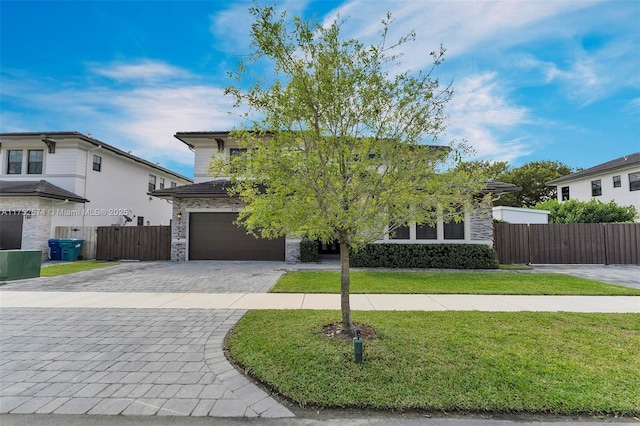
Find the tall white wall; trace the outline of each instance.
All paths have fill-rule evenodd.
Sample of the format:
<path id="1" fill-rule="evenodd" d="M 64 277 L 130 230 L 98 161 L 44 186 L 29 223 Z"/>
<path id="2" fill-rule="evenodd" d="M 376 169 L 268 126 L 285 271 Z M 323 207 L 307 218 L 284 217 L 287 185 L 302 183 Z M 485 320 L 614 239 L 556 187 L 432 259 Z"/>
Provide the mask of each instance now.
<path id="1" fill-rule="evenodd" d="M 548 224 L 548 216 L 550 212 L 546 210 L 540 210 L 521 208 L 502 206 L 494 206 L 492 209 L 494 219 L 503 220 L 510 223 L 517 224 Z"/>

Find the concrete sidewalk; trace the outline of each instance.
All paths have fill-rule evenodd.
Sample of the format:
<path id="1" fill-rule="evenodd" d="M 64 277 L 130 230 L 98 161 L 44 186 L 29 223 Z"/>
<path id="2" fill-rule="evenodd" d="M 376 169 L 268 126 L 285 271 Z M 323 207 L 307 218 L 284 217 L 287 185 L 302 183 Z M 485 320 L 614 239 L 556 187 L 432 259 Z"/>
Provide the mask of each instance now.
<path id="1" fill-rule="evenodd" d="M 148 309 L 198 309 L 213 310 L 217 309 L 234 310 L 263 309 L 311 309 L 315 310 L 340 309 L 340 294 L 228 293 L 221 294 L 201 293 L 131 293 L 79 292 L 49 292 L 1 291 L 0 296 L 0 307 L 5 308 L 125 308 Z M 500 312 L 531 311 L 550 312 L 640 313 L 640 296 L 550 296 L 496 295 L 428 294 L 352 294 L 350 297 L 352 310 L 401 311 L 441 311 L 448 310 L 463 311 L 472 310 Z"/>

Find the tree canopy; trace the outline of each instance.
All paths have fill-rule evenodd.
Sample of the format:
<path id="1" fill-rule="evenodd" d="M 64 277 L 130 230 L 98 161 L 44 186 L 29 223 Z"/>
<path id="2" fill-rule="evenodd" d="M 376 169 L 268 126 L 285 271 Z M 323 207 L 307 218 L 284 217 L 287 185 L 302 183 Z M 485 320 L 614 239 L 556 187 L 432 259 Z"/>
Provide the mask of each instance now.
<path id="1" fill-rule="evenodd" d="M 379 239 L 396 228 L 414 222 L 432 224 L 443 214 L 460 219 L 463 213 L 459 207 L 472 202 L 472 196 L 482 190 L 482 180 L 477 171 L 451 168 L 463 145 L 433 146 L 445 126 L 444 106 L 453 95 L 450 86 L 442 87 L 431 73 L 443 60 L 444 49 L 431 53 L 434 65 L 427 70 L 397 72 L 401 57 L 397 49 L 414 38 L 413 32 L 390 44 L 388 37 L 391 15 L 382 21 L 380 44 L 366 45 L 355 39 L 342 39 L 340 32 L 344 22 L 338 19 L 327 25 L 298 18 L 288 19 L 285 13 L 277 14 L 274 8 L 254 6 L 249 9 L 255 20 L 251 28 L 252 45 L 256 50 L 249 62 L 242 62 L 232 76 L 238 79 L 239 86 L 230 85 L 226 92 L 235 98 L 237 105 L 248 105 L 253 122 L 232 134 L 247 151 L 244 155 L 212 162 L 212 174 L 232 177 L 233 190 L 246 204 L 238 218 L 251 231 L 264 237 L 288 235 L 305 236 L 325 242 L 338 241 L 341 252 L 341 302 L 343 326 L 348 333 L 353 331 L 349 303 L 349 251 Z M 276 75 L 252 81 L 248 70 L 253 61 L 264 59 L 272 63 Z"/>
<path id="2" fill-rule="evenodd" d="M 503 182 L 512 183 L 523 188 L 522 191 L 504 195 L 497 201 L 493 204 L 506 206 L 517 207 L 532 208 L 538 203 L 557 198 L 557 189 L 546 185 L 547 182 L 559 177 L 567 175 L 573 171 L 569 166 L 557 161 L 545 160 L 547 161 L 533 161 L 525 164 L 519 167 L 509 169 L 500 175 L 497 179 Z"/>

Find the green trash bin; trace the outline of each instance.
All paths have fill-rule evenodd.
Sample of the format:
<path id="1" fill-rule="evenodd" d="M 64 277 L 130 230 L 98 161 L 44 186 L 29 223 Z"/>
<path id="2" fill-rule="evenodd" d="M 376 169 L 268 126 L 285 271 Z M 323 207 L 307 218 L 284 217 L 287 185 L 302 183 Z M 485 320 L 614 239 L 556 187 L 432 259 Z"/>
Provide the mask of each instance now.
<path id="1" fill-rule="evenodd" d="M 2 250 L 0 253 L 0 280 L 15 280 L 40 277 L 42 252 L 33 250 Z"/>
<path id="2" fill-rule="evenodd" d="M 40 277 L 41 271 L 42 251 L 30 250 L 23 250 L 23 270 L 22 277 L 23 279 Z"/>
<path id="3" fill-rule="evenodd" d="M 74 261 L 82 259 L 81 253 L 84 241 L 83 239 L 59 239 L 60 248 L 61 252 L 61 260 L 66 261 Z"/>
<path id="4" fill-rule="evenodd" d="M 11 280 L 22 279 L 24 259 L 24 253 L 20 250 L 2 250 L 0 253 L 0 280 Z"/>

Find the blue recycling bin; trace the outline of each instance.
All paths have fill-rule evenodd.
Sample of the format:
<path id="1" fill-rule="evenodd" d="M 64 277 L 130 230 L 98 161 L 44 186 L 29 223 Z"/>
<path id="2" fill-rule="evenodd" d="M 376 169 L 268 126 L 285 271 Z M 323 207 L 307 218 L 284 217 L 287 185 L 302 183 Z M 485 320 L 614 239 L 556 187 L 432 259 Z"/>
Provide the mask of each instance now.
<path id="1" fill-rule="evenodd" d="M 66 261 L 74 261 L 82 259 L 81 253 L 84 242 L 84 239 L 59 239 L 59 241 L 61 252 L 61 260 Z"/>
<path id="2" fill-rule="evenodd" d="M 59 239 L 50 239 L 48 240 L 49 250 L 49 259 L 52 260 L 61 260 L 61 250 L 60 243 Z"/>

